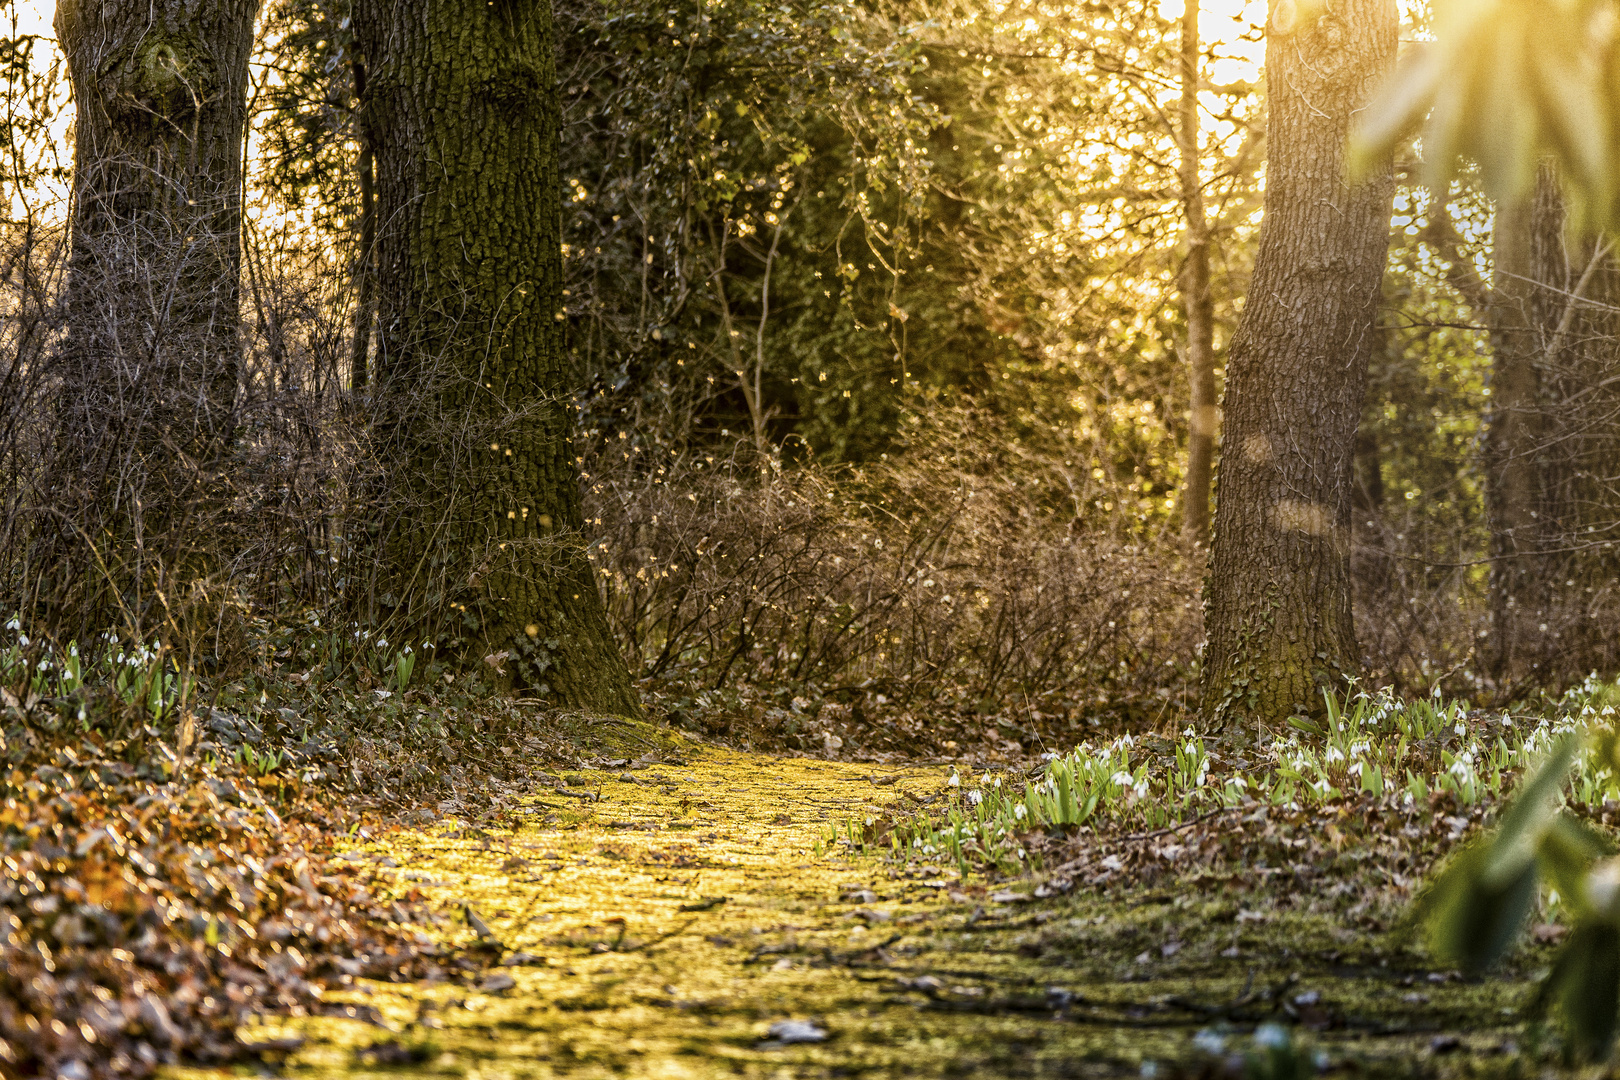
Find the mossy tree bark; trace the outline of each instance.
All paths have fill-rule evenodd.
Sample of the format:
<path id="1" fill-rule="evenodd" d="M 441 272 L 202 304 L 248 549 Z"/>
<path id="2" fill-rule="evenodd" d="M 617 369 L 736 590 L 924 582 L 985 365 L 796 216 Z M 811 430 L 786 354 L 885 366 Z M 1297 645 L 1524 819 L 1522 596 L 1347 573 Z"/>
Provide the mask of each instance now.
<path id="1" fill-rule="evenodd" d="M 1325 10 L 1288 0 L 1272 0 L 1266 52 L 1269 155 L 1264 216 L 1254 273 L 1240 325 L 1228 349 L 1225 427 L 1206 606 L 1203 711 L 1211 726 L 1274 724 L 1297 712 L 1320 711 L 1322 685 L 1337 685 L 1360 669 L 1350 599 L 1350 520 L 1355 439 L 1370 352 L 1376 342 L 1376 314 L 1387 247 L 1393 188 L 1388 164 L 1358 184 L 1346 179 L 1345 152 L 1349 127 L 1395 59 L 1398 20 L 1394 0 L 1343 0 Z"/>
<path id="2" fill-rule="evenodd" d="M 355 28 L 368 79 L 364 111 L 376 168 L 378 346 L 374 370 L 378 435 L 391 467 L 393 534 L 384 540 L 392 576 L 379 596 L 397 624 L 429 628 L 450 608 L 469 643 L 504 680 L 540 689 L 558 704 L 634 715 L 638 709 L 625 665 L 612 639 L 585 551 L 570 373 L 563 346 L 559 100 L 550 7 L 542 0 L 359 0 Z"/>
<path id="3" fill-rule="evenodd" d="M 242 167 L 248 64 L 259 0 L 61 0 L 55 18 L 76 101 L 71 251 L 66 294 L 66 337 L 55 358 L 62 387 L 52 497 L 57 517 L 40 531 L 42 568 L 58 590 L 96 578 L 120 591 L 124 615 L 141 619 L 139 590 L 174 591 L 176 568 L 196 565 L 206 507 L 230 442 L 241 363 L 239 328 Z M 86 569 L 99 562 L 106 574 Z"/>

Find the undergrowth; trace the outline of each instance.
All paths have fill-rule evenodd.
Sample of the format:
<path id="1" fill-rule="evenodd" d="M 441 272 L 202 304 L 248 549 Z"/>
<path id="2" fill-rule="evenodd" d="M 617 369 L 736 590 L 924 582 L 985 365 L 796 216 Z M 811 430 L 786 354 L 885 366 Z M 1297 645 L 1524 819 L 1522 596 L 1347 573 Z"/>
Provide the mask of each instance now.
<path id="1" fill-rule="evenodd" d="M 1031 775 L 988 770 L 976 778 L 953 772 L 941 805 L 905 808 L 844 823 L 830 832 L 827 841 L 863 848 L 886 847 L 897 860 L 954 861 L 965 874 L 976 868 L 1003 875 L 1051 869 L 1042 852 L 1074 854 L 1073 837 L 1173 834 L 1222 815 L 1312 814 L 1354 803 L 1425 815 L 1442 805 L 1468 821 L 1497 807 L 1522 772 L 1542 758 L 1560 736 L 1585 728 L 1613 728 L 1620 688 L 1592 677 L 1536 718 L 1471 709 L 1465 700 L 1401 699 L 1388 690 L 1358 693 L 1346 700 L 1328 694 L 1323 722 L 1294 718 L 1289 729 L 1247 750 L 1220 748 L 1188 727 L 1178 739 L 1125 734 L 1102 744 L 1082 743 L 1067 753 L 1053 754 Z M 1592 816 L 1602 816 L 1620 804 L 1620 778 L 1605 762 L 1583 756 L 1572 769 L 1571 805 Z"/>

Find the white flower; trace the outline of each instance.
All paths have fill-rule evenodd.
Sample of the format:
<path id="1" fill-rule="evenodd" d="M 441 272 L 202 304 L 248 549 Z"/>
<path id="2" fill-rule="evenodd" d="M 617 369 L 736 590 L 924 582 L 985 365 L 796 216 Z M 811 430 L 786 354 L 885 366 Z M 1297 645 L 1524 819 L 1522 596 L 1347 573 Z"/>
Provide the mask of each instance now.
<path id="1" fill-rule="evenodd" d="M 957 773 L 953 770 L 952 775 L 947 779 L 947 784 L 949 787 L 956 788 L 960 787 L 961 781 Z"/>
<path id="2" fill-rule="evenodd" d="M 1460 735 L 1466 734 L 1466 725 L 1460 721 L 1455 724 L 1453 730 L 1455 734 Z"/>
<path id="3" fill-rule="evenodd" d="M 1028 812 L 1024 803 L 1018 803 L 1014 805 L 1013 811 L 1015 819 L 1022 821 L 1027 817 Z"/>

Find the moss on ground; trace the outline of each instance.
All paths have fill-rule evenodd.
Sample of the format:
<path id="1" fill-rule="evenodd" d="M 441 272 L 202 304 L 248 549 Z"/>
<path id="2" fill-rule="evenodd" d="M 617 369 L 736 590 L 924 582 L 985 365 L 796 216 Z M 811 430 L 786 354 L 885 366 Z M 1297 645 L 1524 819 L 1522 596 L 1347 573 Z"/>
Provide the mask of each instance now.
<path id="1" fill-rule="evenodd" d="M 610 736 L 643 756 L 628 767 L 564 771 L 559 786 L 527 802 L 523 828 L 490 833 L 452 823 L 392 835 L 354 850 L 376 867 L 374 892 L 424 895 L 442 908 L 445 946 L 476 947 L 479 939 L 460 912 L 469 903 L 519 965 L 491 966 L 471 983 L 397 984 L 357 981 L 324 1001 L 357 1017 L 270 1018 L 241 1035 L 287 1076 L 690 1077 L 1134 1076 L 1214 1073 L 1216 1038 L 1241 1048 L 1258 1023 L 1281 1022 L 1328 1067 L 1367 1075 L 1508 1076 L 1531 1070 L 1516 1012 L 1531 990 L 1525 971 L 1546 958 L 1537 945 L 1507 977 L 1471 982 L 1429 969 L 1420 951 L 1392 939 L 1382 918 L 1331 894 L 1316 898 L 1161 888 L 998 903 L 1001 886 L 959 881 L 951 867 L 903 867 L 823 845 L 830 827 L 904 797 L 937 791 L 946 771 L 772 758 L 680 744 L 633 729 Z M 824 1042 L 778 1045 L 769 1026 L 783 1019 L 811 1020 L 828 1034 Z"/>

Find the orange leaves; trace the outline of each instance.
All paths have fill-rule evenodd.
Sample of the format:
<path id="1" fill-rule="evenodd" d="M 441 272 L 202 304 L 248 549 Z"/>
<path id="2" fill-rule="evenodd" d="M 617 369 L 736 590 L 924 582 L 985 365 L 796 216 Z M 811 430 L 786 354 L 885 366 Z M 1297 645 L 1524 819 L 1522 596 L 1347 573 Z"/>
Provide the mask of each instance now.
<path id="1" fill-rule="evenodd" d="M 264 788 L 245 777 L 200 771 L 166 782 L 146 781 L 124 762 L 103 760 L 95 743 L 42 750 L 7 776 L 0 805 L 0 1064 L 1 1075 L 56 1075 L 75 1061 L 95 1076 L 144 1075 L 180 1054 L 222 1061 L 240 1053 L 234 1027 L 249 1010 L 306 1008 L 315 992 L 312 981 L 338 972 L 326 956 L 364 957 L 363 971 L 380 976 L 421 964 L 425 953 L 408 924 L 423 917 L 409 900 L 377 899 L 347 864 L 329 863 L 331 812 L 297 787 Z"/>

